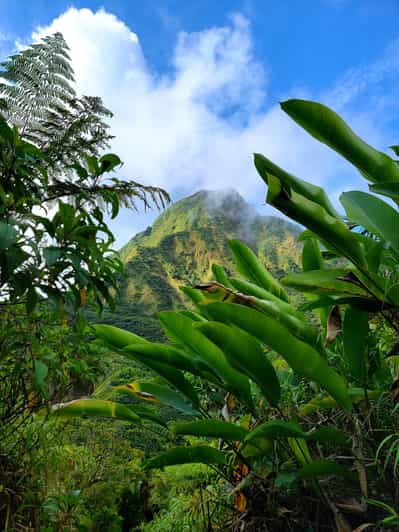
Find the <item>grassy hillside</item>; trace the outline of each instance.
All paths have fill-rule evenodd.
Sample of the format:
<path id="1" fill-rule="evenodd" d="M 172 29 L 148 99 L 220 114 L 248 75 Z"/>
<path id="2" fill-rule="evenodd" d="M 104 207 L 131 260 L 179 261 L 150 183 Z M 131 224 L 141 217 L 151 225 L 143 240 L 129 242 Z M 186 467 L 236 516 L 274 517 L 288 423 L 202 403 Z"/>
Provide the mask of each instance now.
<path id="1" fill-rule="evenodd" d="M 159 337 L 158 323 L 154 318 L 155 311 L 181 307 L 185 298 L 179 288 L 185 285 L 190 285 L 212 279 L 211 267 L 214 262 L 221 264 L 232 273 L 233 267 L 228 243 L 228 239 L 237 238 L 243 240 L 258 254 L 273 274 L 279 277 L 286 271 L 297 266 L 300 248 L 295 239 L 299 231 L 296 226 L 276 217 L 260 216 L 236 191 L 220 192 L 201 191 L 175 203 L 162 213 L 151 227 L 133 237 L 121 250 L 121 256 L 126 269 L 120 284 L 120 295 L 117 305 L 116 315 L 105 320 L 152 338 Z"/>

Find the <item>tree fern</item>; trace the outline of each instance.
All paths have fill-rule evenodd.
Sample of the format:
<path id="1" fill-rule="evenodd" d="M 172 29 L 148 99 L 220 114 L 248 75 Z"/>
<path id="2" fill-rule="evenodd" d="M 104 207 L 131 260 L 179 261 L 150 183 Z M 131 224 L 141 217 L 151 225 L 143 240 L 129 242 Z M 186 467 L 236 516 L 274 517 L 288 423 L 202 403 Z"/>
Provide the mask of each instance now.
<path id="1" fill-rule="evenodd" d="M 136 200 L 141 201 L 147 209 L 152 201 L 158 208 L 171 200 L 163 189 L 141 185 L 135 181 L 122 181 L 115 178 L 104 186 L 98 182 L 86 187 L 86 183 L 79 179 L 74 178 L 75 172 L 66 172 L 66 168 L 85 167 L 90 158 L 98 156 L 100 151 L 108 146 L 111 138 L 108 125 L 105 120 L 113 116 L 111 111 L 105 107 L 100 97 L 86 96 L 78 97 L 74 87 L 74 73 L 68 53 L 68 47 L 61 33 L 56 33 L 42 39 L 40 43 L 34 44 L 9 58 L 1 64 L 0 77 L 0 111 L 9 124 L 17 126 L 23 139 L 33 144 L 39 148 L 47 161 L 51 187 L 49 199 L 75 196 L 81 191 L 90 192 L 93 200 L 103 199 L 108 192 L 117 194 L 121 205 L 136 209 Z"/>

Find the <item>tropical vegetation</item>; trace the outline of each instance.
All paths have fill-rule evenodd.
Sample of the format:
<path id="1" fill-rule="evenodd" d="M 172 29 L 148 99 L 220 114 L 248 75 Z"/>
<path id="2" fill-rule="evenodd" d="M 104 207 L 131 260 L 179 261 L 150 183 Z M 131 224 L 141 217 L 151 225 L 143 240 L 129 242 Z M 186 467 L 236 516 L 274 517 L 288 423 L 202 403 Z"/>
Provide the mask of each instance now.
<path id="1" fill-rule="evenodd" d="M 259 153 L 254 155 L 255 168 L 267 187 L 266 202 L 300 226 L 301 263 L 280 277 L 271 274 L 263 259 L 239 238 L 227 242 L 233 259 L 229 264 L 212 263 L 212 280 L 180 288 L 188 305 L 159 311 L 157 316 L 163 333 L 154 340 L 93 317 L 93 308 L 114 307 L 123 262 L 112 249 L 113 236 L 107 225 L 104 210 L 115 218 L 121 205 L 131 204 L 130 197 L 151 198 L 162 205 L 170 199 L 165 191 L 104 177 L 122 164 L 116 154 L 93 154 L 85 144 L 62 140 L 48 148 L 52 118 L 65 123 L 65 136 L 70 138 L 70 115 L 57 108 L 62 100 L 72 114 L 76 96 L 68 90 L 67 48 L 59 34 L 5 62 L 4 111 L 0 123 L 1 163 L 1 341 L 0 390 L 1 442 L 0 513 L 4 529 L 75 530 L 373 530 L 396 529 L 399 525 L 397 480 L 399 459 L 398 387 L 399 234 L 399 161 L 363 142 L 335 112 L 320 103 L 294 99 L 281 103 L 282 110 L 311 135 L 351 163 L 369 184 L 369 191 L 346 191 L 339 197 L 346 216 L 342 217 L 323 189 L 293 175 Z M 48 70 L 41 65 L 48 60 L 54 67 L 53 82 L 61 87 L 43 102 L 43 113 L 22 115 L 22 109 L 30 109 L 31 90 L 47 85 Z M 95 145 L 98 151 L 107 140 L 105 125 Z M 75 141 L 82 134 L 91 136 L 90 129 L 77 129 Z M 94 122 L 105 116 L 96 108 Z M 121 257 L 133 251 L 128 245 Z"/>

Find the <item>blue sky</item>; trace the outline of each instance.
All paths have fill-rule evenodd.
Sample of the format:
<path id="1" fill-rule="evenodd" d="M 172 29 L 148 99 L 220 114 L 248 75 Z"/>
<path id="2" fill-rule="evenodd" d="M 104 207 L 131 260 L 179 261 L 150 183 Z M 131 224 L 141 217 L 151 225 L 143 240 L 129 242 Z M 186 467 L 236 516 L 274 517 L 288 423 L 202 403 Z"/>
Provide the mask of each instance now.
<path id="1" fill-rule="evenodd" d="M 52 31 L 62 31 L 70 46 L 79 92 L 100 95 L 115 114 L 110 126 L 116 137 L 112 147 L 126 161 L 123 171 L 126 176 L 167 188 L 175 199 L 201 188 L 236 188 L 263 213 L 272 212 L 263 208 L 264 187 L 252 167 L 251 152 L 261 151 L 289 170 L 326 187 L 336 202 L 342 189 L 365 185 L 347 164 L 305 135 L 282 114 L 277 105 L 280 100 L 295 96 L 323 101 L 343 115 L 357 132 L 381 149 L 399 142 L 399 28 L 399 2 L 395 0 L 212 0 L 89 1 L 36 0 L 0 1 L 0 56 L 4 57 L 16 49 L 17 43 L 26 44 Z M 154 216 L 124 212 L 114 226 L 119 245 L 150 223 Z"/>

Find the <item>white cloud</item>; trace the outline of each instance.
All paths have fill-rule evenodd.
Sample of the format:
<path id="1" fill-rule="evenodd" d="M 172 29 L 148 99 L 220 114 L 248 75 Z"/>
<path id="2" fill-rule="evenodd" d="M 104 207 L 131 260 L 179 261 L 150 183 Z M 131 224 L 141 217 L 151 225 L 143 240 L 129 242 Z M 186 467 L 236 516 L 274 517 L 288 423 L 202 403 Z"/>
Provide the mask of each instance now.
<path id="1" fill-rule="evenodd" d="M 247 19 L 239 15 L 232 17 L 229 25 L 192 33 L 180 32 L 171 59 L 171 73 L 161 75 L 148 65 L 137 35 L 120 20 L 102 9 L 98 11 L 71 8 L 53 21 L 50 26 L 38 28 L 32 38 L 36 40 L 49 33 L 61 31 L 69 45 L 78 91 L 84 94 L 99 95 L 114 113 L 111 125 L 115 140 L 112 147 L 125 162 L 124 175 L 146 183 L 163 186 L 176 197 L 204 188 L 234 187 L 256 205 L 261 205 L 266 189 L 253 167 L 252 152 L 260 151 L 283 166 L 307 179 L 333 187 L 340 172 L 348 173 L 348 165 L 304 133 L 281 112 L 276 104 L 266 107 L 267 71 L 254 57 L 250 29 Z M 346 97 L 342 88 L 328 96 L 344 105 L 362 89 L 362 77 L 349 74 L 345 83 Z M 132 235 L 132 215 L 124 213 L 115 228 L 119 243 Z M 134 228 L 142 228 L 151 217 L 140 219 L 135 216 Z M 369 132 L 374 135 L 374 124 Z"/>

